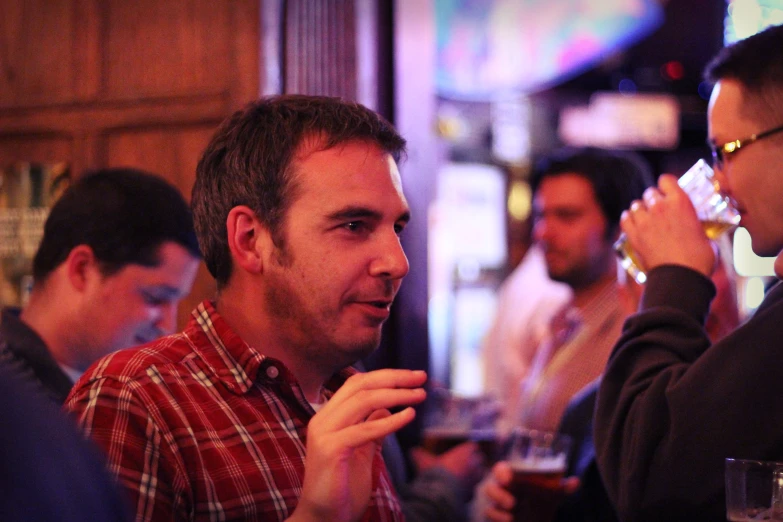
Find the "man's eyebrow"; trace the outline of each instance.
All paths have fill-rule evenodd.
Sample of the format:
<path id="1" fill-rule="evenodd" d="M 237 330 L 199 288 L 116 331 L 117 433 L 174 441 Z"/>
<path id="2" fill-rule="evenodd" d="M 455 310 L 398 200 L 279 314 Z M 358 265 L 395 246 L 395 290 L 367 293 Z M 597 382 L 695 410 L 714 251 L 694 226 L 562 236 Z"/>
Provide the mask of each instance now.
<path id="1" fill-rule="evenodd" d="M 381 212 L 365 207 L 346 207 L 327 215 L 327 219 L 331 221 L 337 221 L 354 219 L 367 218 L 375 220 L 381 220 L 382 216 Z M 397 222 L 401 221 L 405 223 L 409 223 L 411 215 L 409 211 L 405 210 L 395 221 Z"/>
<path id="2" fill-rule="evenodd" d="M 354 206 L 340 209 L 326 216 L 329 221 L 338 221 L 348 219 L 368 218 L 377 220 L 381 219 L 381 213 L 377 211 L 364 207 L 352 207 Z"/>
<path id="3" fill-rule="evenodd" d="M 165 284 L 160 285 L 153 285 L 146 290 L 152 292 L 153 292 L 157 298 L 167 298 L 176 297 L 181 294 L 181 289 Z"/>

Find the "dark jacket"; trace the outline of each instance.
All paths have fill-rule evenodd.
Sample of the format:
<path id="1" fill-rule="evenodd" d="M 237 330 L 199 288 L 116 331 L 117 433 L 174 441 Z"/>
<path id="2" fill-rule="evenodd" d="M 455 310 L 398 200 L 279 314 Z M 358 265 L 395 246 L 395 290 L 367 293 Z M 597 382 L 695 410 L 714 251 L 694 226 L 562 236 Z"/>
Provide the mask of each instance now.
<path id="1" fill-rule="evenodd" d="M 62 370 L 52 356 L 48 348 L 40 336 L 19 319 L 20 310 L 15 308 L 5 308 L 2 312 L 2 319 L 0 323 L 0 360 L 8 369 L 16 374 L 23 380 L 31 384 L 48 397 L 59 406 L 63 404 L 73 384 L 71 380 Z"/>
<path id="2" fill-rule="evenodd" d="M 115 522 L 130 520 L 125 500 L 105 470 L 102 456 L 82 436 L 62 411 L 39 393 L 38 388 L 18 378 L 14 371 L 0 362 L 0 417 L 2 424 L 0 431 L 0 519 L 11 521 L 38 521 L 81 522 L 89 520 Z"/>
<path id="3" fill-rule="evenodd" d="M 684 267 L 664 266 L 651 271 L 638 313 L 627 320 L 623 333 L 611 357 L 598 394 L 594 433 L 598 465 L 610 496 L 624 522 L 653 521 L 725 521 L 724 470 L 726 457 L 783 461 L 783 378 L 781 372 L 783 357 L 783 285 L 773 287 L 751 320 L 712 346 L 703 326 L 715 288 L 710 279 Z"/>

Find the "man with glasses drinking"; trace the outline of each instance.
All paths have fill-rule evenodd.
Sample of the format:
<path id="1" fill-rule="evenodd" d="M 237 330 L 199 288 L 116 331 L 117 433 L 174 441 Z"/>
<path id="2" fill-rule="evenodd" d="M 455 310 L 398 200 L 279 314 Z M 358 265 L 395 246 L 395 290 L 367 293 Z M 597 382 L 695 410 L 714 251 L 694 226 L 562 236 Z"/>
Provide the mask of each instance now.
<path id="1" fill-rule="evenodd" d="M 715 266 L 715 255 L 690 202 L 672 175 L 661 175 L 657 188 L 651 188 L 622 215 L 621 227 L 649 272 L 638 313 L 629 319 L 611 357 L 598 394 L 595 422 L 596 458 L 608 492 L 622 521 L 725 520 L 724 460 L 728 457 L 783 461 L 783 380 L 780 369 L 783 358 L 783 285 L 773 287 L 751 320 L 720 341 L 711 344 L 703 325 L 716 288 L 709 278 Z M 715 84 L 708 110 L 708 130 L 716 177 L 723 192 L 732 198 L 752 239 L 753 250 L 760 256 L 776 256 L 775 272 L 783 277 L 783 75 L 783 26 L 775 26 L 723 49 L 706 69 L 706 77 Z"/>

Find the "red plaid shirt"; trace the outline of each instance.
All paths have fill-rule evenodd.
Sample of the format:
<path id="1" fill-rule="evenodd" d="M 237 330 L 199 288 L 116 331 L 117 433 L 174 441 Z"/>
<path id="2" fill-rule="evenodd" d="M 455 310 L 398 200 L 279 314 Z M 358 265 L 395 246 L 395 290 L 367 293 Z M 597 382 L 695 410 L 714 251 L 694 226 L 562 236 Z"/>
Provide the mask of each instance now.
<path id="1" fill-rule="evenodd" d="M 191 320 L 184 331 L 138 348 L 121 351 L 99 360 L 77 383 L 66 402 L 66 408 L 76 415 L 85 432 L 106 451 L 110 469 L 130 493 L 138 521 L 206 520 L 282 521 L 292 514 L 301 494 L 305 464 L 306 426 L 314 413 L 291 373 L 277 360 L 266 357 L 238 338 L 207 300 L 195 309 Z M 372 497 L 363 521 L 396 521 L 404 519 L 379 450 L 375 459 Z M 353 371 L 344 370 L 327 384 L 327 395 L 331 395 Z"/>

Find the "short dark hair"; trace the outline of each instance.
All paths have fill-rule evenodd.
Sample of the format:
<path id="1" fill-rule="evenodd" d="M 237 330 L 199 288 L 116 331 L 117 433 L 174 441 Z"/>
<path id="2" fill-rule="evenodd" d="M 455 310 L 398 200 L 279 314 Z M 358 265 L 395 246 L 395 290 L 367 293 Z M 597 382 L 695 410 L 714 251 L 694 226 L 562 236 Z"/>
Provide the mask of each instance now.
<path id="1" fill-rule="evenodd" d="M 538 160 L 535 165 L 531 177 L 531 188 L 535 194 L 543 180 L 549 177 L 571 173 L 577 174 L 588 180 L 592 186 L 598 203 L 608 223 L 607 237 L 611 236 L 618 230 L 621 213 L 628 208 L 635 199 L 641 198 L 645 189 L 653 183 L 651 170 L 647 162 L 638 154 L 628 151 L 613 151 L 589 147 L 580 149 L 562 148 Z"/>
<path id="2" fill-rule="evenodd" d="M 44 226 L 44 234 L 33 261 L 33 277 L 36 282 L 44 281 L 48 275 L 66 260 L 74 247 L 87 244 L 93 251 L 104 275 L 112 275 L 128 264 L 155 266 L 159 263 L 159 247 L 165 242 L 171 241 L 184 247 L 195 257 L 201 258 L 189 207 L 179 190 L 157 175 L 132 168 L 107 168 L 86 173 L 68 187 L 52 207 Z"/>
<path id="3" fill-rule="evenodd" d="M 762 103 L 762 107 L 752 107 L 757 115 L 765 118 L 769 116 L 780 118 L 783 113 L 781 106 L 783 99 L 783 25 L 769 27 L 758 33 L 722 48 L 704 69 L 704 76 L 707 81 L 715 83 L 723 79 L 733 79 L 742 84 L 750 95 Z"/>
<path id="4" fill-rule="evenodd" d="M 406 142 L 385 118 L 358 103 L 333 97 L 294 95 L 283 95 L 264 98 L 249 104 L 225 120 L 216 132 L 199 161 L 191 200 L 195 226 L 206 265 L 220 287 L 228 281 L 232 271 L 232 266 L 227 237 L 226 220 L 231 209 L 240 205 L 248 206 L 270 231 L 277 247 L 282 247 L 281 225 L 298 189 L 292 167 L 293 160 L 304 139 L 314 138 L 325 150 L 349 141 L 364 141 L 376 144 L 398 161 L 405 150 Z"/>

